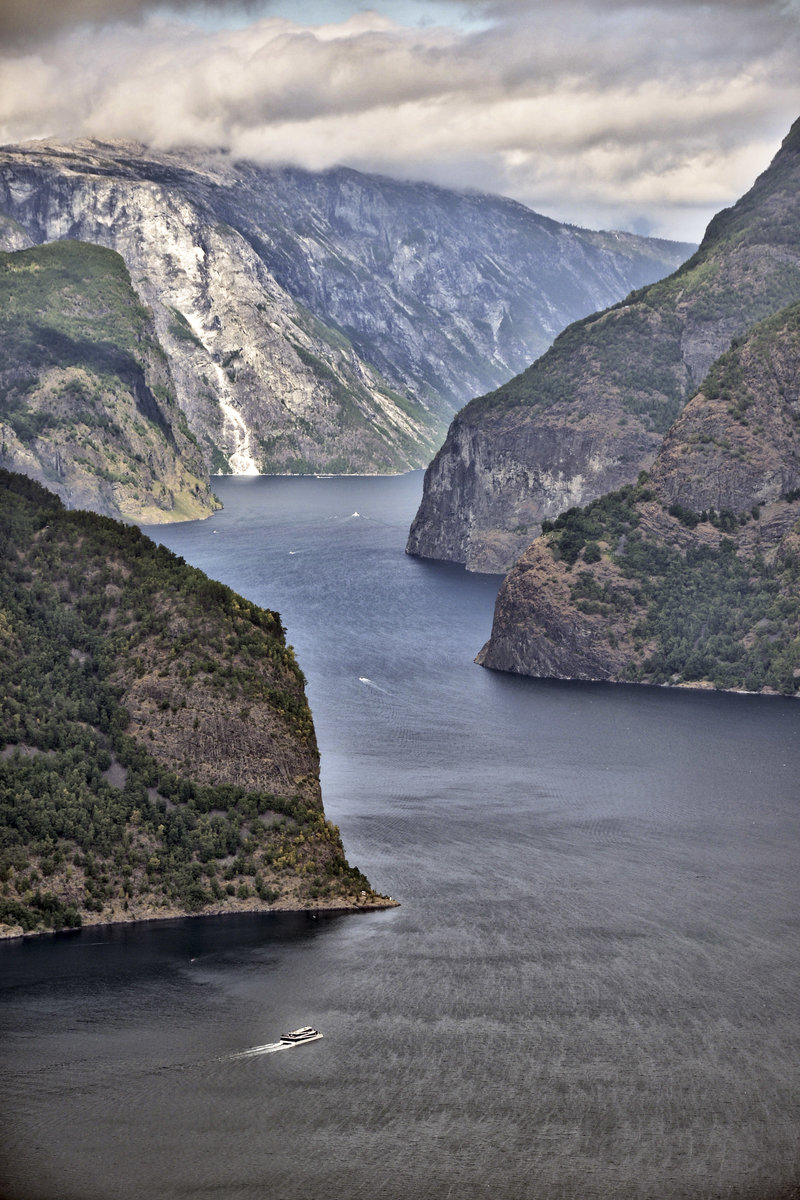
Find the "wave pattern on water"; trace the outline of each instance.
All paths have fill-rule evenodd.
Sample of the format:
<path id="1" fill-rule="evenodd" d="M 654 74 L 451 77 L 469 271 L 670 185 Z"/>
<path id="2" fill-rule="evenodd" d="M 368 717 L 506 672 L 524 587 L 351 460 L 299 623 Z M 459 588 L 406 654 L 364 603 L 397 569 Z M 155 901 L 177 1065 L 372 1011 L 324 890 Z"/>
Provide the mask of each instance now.
<path id="1" fill-rule="evenodd" d="M 795 701 L 529 680 L 486 672 L 471 662 L 489 632 L 497 581 L 406 557 L 402 548 L 422 487 L 420 475 L 380 479 L 222 479 L 214 482 L 226 507 L 207 521 L 153 530 L 155 538 L 255 601 L 280 611 L 306 676 L 320 746 L 326 815 L 340 825 L 349 859 L 403 906 L 352 917 L 229 917 L 109 932 L 110 944 L 83 955 L 84 935 L 0 949 L 5 969 L 0 1005 L 5 1070 L 0 1082 L 5 1140 L 0 1173 L 13 1200 L 185 1200 L 186 1196 L 289 1200 L 339 1195 L 390 1200 L 732 1200 L 776 1200 L 800 1185 L 797 1114 L 800 1110 L 800 801 L 800 705 Z M 297 1025 L 299 1013 L 327 1034 L 318 1051 L 287 1056 L 263 1032 Z"/>

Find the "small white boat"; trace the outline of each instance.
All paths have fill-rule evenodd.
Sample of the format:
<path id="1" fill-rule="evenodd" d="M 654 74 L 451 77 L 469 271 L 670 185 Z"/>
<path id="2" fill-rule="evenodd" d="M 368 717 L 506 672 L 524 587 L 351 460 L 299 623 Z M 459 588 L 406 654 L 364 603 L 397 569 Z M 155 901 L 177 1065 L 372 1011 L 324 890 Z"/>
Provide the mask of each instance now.
<path id="1" fill-rule="evenodd" d="M 281 1035 L 280 1042 L 286 1044 L 297 1044 L 321 1039 L 324 1035 L 312 1027 L 305 1026 Z"/>

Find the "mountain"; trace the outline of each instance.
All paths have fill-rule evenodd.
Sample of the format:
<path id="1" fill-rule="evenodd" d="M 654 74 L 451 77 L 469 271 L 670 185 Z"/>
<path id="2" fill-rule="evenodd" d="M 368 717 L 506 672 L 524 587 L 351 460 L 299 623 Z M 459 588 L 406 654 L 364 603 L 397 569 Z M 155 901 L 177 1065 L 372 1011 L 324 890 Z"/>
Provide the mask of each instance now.
<path id="1" fill-rule="evenodd" d="M 545 348 L 564 324 L 675 268 L 692 247 L 622 234 L 589 232 L 558 224 L 507 200 L 380 178 L 345 169 L 317 173 L 236 162 L 220 152 L 160 153 L 132 143 L 86 142 L 67 146 L 38 142 L 0 150 L 0 208 L 8 249 L 66 238 L 102 244 L 122 254 L 139 298 L 152 312 L 159 341 L 168 355 L 179 404 L 212 472 L 386 472 L 423 466 L 440 443 L 452 411 L 477 390 L 495 386 Z"/>
<path id="2" fill-rule="evenodd" d="M 800 298 L 800 120 L 792 128 L 771 165 L 736 205 L 714 217 L 697 252 L 670 277 L 631 294 L 625 301 L 568 327 L 538 361 L 504 386 L 471 402 L 453 420 L 444 445 L 427 471 L 422 505 L 411 528 L 408 550 L 413 554 L 465 563 L 473 571 L 506 571 L 541 528 L 541 522 L 630 482 L 652 465 L 665 433 L 717 357 L 753 324 Z"/>
<path id="3" fill-rule="evenodd" d="M 209 490 L 205 463 L 177 402 L 168 363 L 156 335 L 151 313 L 138 302 L 121 256 L 100 246 L 66 241 L 0 255 L 0 465 L 40 480 L 72 507 L 84 507 L 108 515 L 149 523 L 206 516 L 218 505 Z"/>
<path id="4" fill-rule="evenodd" d="M 491 638 L 477 659 L 486 666 L 531 675 L 695 685 L 795 694 L 800 682 L 800 302 L 757 325 L 714 363 L 702 386 L 669 430 L 649 476 L 550 522 L 508 575 L 498 596 Z"/>
<path id="5" fill-rule="evenodd" d="M 2 933 L 197 912 L 308 907 L 364 908 L 389 905 L 345 859 L 338 829 L 325 819 L 319 785 L 319 758 L 302 676 L 277 614 L 253 605 L 128 526 L 92 513 L 66 510 L 55 496 L 22 475 L 0 471 L 0 906 Z"/>

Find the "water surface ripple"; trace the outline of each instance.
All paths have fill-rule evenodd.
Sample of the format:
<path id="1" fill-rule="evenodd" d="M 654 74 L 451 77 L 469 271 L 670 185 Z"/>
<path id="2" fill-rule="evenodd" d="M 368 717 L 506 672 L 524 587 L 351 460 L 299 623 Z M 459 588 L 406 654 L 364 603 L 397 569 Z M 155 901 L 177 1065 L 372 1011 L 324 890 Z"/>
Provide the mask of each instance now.
<path id="1" fill-rule="evenodd" d="M 489 630 L 497 580 L 405 557 L 402 546 L 422 488 L 416 474 L 396 479 L 227 479 L 217 485 L 226 507 L 209 521 L 148 531 L 189 560 L 258 602 L 280 610 L 304 669 L 321 747 L 326 811 L 341 826 L 349 857 L 403 907 L 355 917 L 242 916 L 99 930 L 0 947 L 2 1060 L 2 1200 L 322 1200 L 342 1194 L 354 1200 L 773 1200 L 800 1185 L 800 914 L 798 798 L 800 704 L 788 700 L 541 682 L 488 673 L 471 662 Z M 282 1031 L 308 1022 L 324 1031 L 324 1040 L 282 1053 L 268 1052 Z"/>

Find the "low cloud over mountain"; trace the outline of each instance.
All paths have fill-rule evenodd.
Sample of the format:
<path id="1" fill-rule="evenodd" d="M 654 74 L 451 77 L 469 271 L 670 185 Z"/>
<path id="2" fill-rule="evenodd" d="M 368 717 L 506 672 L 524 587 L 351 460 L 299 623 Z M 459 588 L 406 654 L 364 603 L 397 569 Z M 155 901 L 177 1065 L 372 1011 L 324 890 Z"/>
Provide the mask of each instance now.
<path id="1" fill-rule="evenodd" d="M 0 36 L 8 48 L 0 63 L 0 136 L 6 141 L 45 136 L 131 137 L 164 148 L 187 143 L 221 147 L 262 162 L 290 162 L 315 169 L 342 163 L 396 175 L 502 192 L 553 216 L 596 227 L 624 227 L 681 238 L 699 238 L 709 216 L 749 185 L 768 160 L 800 102 L 800 25 L 796 0 L 724 1 L 697 6 L 670 0 L 651 5 L 580 0 L 532 5 L 508 1 L 475 5 L 442 2 L 429 6 L 433 24 L 419 17 L 425 7 L 388 0 L 375 11 L 358 12 L 345 0 L 319 0 L 303 8 L 303 24 L 282 4 L 154 4 L 147 0 L 10 0 L 0 15 Z"/>

